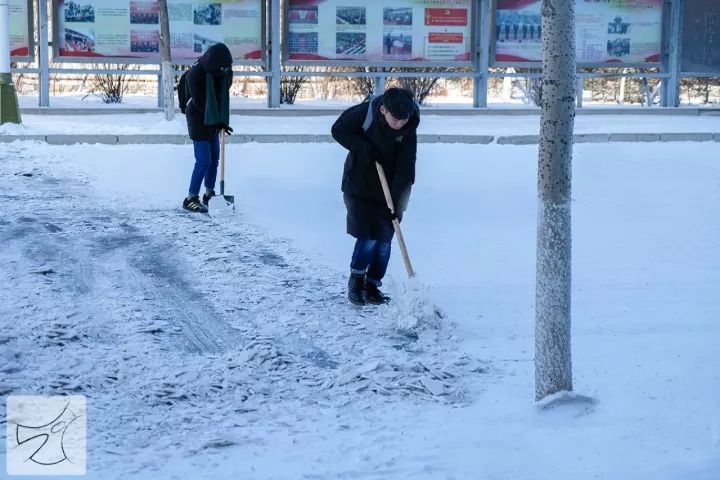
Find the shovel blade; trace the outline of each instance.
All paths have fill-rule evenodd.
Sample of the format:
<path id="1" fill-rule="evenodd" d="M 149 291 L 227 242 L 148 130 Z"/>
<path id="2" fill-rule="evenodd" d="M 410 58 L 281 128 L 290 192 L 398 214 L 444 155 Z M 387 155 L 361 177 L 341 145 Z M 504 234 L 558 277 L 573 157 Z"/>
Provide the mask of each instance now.
<path id="1" fill-rule="evenodd" d="M 228 205 L 232 205 L 233 209 L 235 208 L 234 203 L 235 205 L 235 199 L 233 195 L 223 195 L 224 200 L 225 200 Z"/>

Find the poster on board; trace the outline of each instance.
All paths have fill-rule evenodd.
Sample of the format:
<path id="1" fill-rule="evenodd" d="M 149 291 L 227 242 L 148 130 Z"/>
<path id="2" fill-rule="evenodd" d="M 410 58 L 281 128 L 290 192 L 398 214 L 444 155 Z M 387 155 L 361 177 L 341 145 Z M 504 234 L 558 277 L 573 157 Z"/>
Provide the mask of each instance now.
<path id="1" fill-rule="evenodd" d="M 32 44 L 30 23 L 31 15 L 31 4 L 26 0 L 10 0 L 8 5 L 9 9 L 9 26 L 10 48 L 10 56 L 13 57 L 13 61 L 17 61 L 17 57 L 25 59 L 29 59 L 32 55 Z"/>
<path id="2" fill-rule="evenodd" d="M 660 61 L 662 38 L 663 0 L 576 0 L 575 7 L 576 48 L 577 64 L 639 64 L 656 63 Z M 494 26 L 495 50 L 495 63 L 541 62 L 542 58 L 541 36 L 542 32 L 540 9 L 542 0 L 498 0 Z"/>
<path id="3" fill-rule="evenodd" d="M 57 58 L 97 57 L 160 60 L 160 32 L 157 0 L 57 0 L 55 13 L 57 37 Z M 263 0 L 222 0 L 206 1 L 168 0 L 170 27 L 171 53 L 174 61 L 194 60 L 211 45 L 221 42 L 226 44 L 236 60 L 259 60 L 262 54 L 263 18 Z"/>
<path id="4" fill-rule="evenodd" d="M 287 37 L 286 58 L 291 61 L 355 61 L 369 64 L 387 62 L 420 62 L 465 63 L 470 62 L 472 53 L 472 30 L 473 0 L 366 0 L 288 0 L 285 19 Z"/>
<path id="5" fill-rule="evenodd" d="M 720 73 L 720 3 L 716 0 L 695 0 L 683 3 L 681 50 L 682 72 Z"/>

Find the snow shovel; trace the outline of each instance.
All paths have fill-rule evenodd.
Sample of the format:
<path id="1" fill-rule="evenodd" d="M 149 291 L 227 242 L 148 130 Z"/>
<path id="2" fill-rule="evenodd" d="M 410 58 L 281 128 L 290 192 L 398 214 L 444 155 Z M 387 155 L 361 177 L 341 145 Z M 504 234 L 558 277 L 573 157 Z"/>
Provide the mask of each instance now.
<path id="1" fill-rule="evenodd" d="M 392 222 L 398 241 L 405 265 L 409 278 L 413 278 L 415 274 L 411 264 L 402 232 L 400 226 L 399 221 L 396 217 Z M 383 168 L 377 161 L 376 166 L 384 194 L 388 208 L 391 213 L 395 213 L 394 203 L 392 199 L 389 186 Z"/>
<path id="2" fill-rule="evenodd" d="M 221 170 L 220 174 L 220 192 L 219 196 L 222 196 L 228 205 L 232 205 L 233 211 L 235 208 L 235 201 L 233 195 L 225 195 L 225 184 L 224 180 L 225 168 L 225 137 L 226 135 L 225 130 L 221 130 L 221 147 L 220 166 Z"/>
<path id="3" fill-rule="evenodd" d="M 417 282 L 416 274 L 411 264 L 407 249 L 398 219 L 396 217 L 392 222 L 397 238 L 411 286 L 405 290 L 401 304 L 396 312 L 402 317 L 397 320 L 398 331 L 412 337 L 417 337 L 416 331 L 420 318 L 430 323 L 438 318 L 444 318 L 442 311 L 428 300 L 429 290 Z M 383 167 L 376 161 L 376 166 L 388 208 L 391 213 L 396 213 L 386 176 Z"/>

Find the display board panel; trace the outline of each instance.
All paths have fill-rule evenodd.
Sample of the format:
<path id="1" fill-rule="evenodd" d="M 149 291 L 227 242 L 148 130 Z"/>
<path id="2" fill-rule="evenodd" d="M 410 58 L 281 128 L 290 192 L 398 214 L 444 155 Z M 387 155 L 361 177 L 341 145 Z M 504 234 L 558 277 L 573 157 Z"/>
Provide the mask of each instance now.
<path id="1" fill-rule="evenodd" d="M 720 3 L 716 0 L 686 0 L 683 4 L 681 46 L 681 63 L 683 72 L 692 72 L 709 73 L 720 72 Z"/>
<path id="2" fill-rule="evenodd" d="M 285 5 L 285 59 L 290 63 L 383 65 L 408 63 L 464 65 L 470 64 L 474 50 L 473 46 L 474 0 L 288 0 Z"/>
<path id="3" fill-rule="evenodd" d="M 575 0 L 576 53 L 578 64 L 593 65 L 617 64 L 628 65 L 642 65 L 660 63 L 662 44 L 663 0 Z M 542 30 L 540 9 L 542 0 L 497 0 L 494 24 L 495 64 L 512 64 L 537 63 L 542 61 L 542 49 L 541 38 Z"/>
<path id="4" fill-rule="evenodd" d="M 32 0 L 9 0 L 9 25 L 10 47 L 10 54 L 12 62 L 21 61 L 32 61 L 34 52 L 33 18 Z"/>
<path id="5" fill-rule="evenodd" d="M 105 58 L 121 61 L 156 63 L 160 61 L 160 32 L 157 0 L 54 0 L 55 33 L 55 60 L 78 61 L 87 61 L 87 57 Z M 211 45 L 221 42 L 226 44 L 232 53 L 236 64 L 258 64 L 264 57 L 264 2 L 260 0 L 224 0 L 206 1 L 168 0 L 172 59 L 175 63 L 192 62 Z"/>

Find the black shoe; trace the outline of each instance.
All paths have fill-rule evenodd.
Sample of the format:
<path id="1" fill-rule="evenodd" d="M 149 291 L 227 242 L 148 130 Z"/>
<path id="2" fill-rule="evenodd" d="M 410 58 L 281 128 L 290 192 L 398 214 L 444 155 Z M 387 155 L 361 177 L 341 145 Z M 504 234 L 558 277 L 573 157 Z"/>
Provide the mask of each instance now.
<path id="1" fill-rule="evenodd" d="M 356 305 L 366 305 L 366 293 L 365 289 L 366 285 L 364 274 L 359 274 L 351 273 L 348 283 L 348 298 L 350 302 Z"/>
<path id="2" fill-rule="evenodd" d="M 192 197 L 184 199 L 183 202 L 183 208 L 186 210 L 199 213 L 207 213 L 208 209 L 202 204 L 197 196 Z"/>
<path id="3" fill-rule="evenodd" d="M 379 290 L 378 286 L 370 282 L 366 282 L 366 299 L 367 303 L 378 305 L 383 304 L 389 303 L 390 297 L 384 294 Z"/>
<path id="4" fill-rule="evenodd" d="M 215 196 L 216 196 L 214 189 L 210 191 L 205 193 L 202 198 L 202 204 L 206 206 L 207 207 L 211 198 Z"/>

